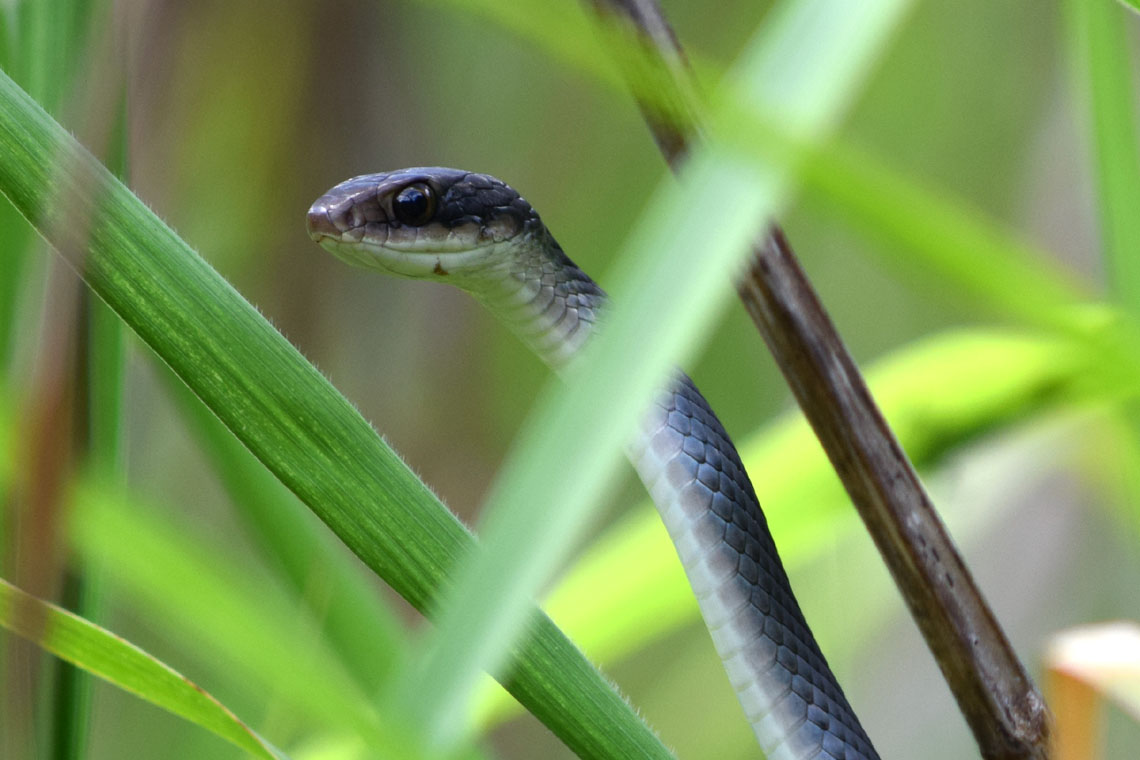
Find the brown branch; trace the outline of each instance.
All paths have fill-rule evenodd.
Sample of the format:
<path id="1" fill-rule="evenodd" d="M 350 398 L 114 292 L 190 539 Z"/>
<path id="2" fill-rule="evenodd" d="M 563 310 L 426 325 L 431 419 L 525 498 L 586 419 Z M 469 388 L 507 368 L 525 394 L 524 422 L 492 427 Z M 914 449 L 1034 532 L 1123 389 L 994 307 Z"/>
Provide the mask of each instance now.
<path id="1" fill-rule="evenodd" d="M 756 243 L 748 275 L 738 286 L 738 291 L 873 538 L 973 732 L 984 758 L 1042 760 L 1048 756 L 1050 717 L 1044 701 L 1002 631 L 941 522 L 912 465 L 877 408 L 864 381 L 778 226 L 772 226 L 762 241 Z M 655 0 L 590 0 L 603 19 L 627 28 L 650 58 L 631 67 L 626 55 L 622 60 L 640 106 L 667 160 L 675 169 L 695 128 L 696 107 L 661 109 L 660 102 L 688 102 L 693 86 L 680 45 Z M 647 69 L 658 84 L 665 73 L 676 91 L 669 99 L 643 97 Z"/>
<path id="2" fill-rule="evenodd" d="M 857 368 L 779 230 L 774 230 L 763 246 L 756 248 L 747 277 L 737 285 L 739 294 L 773 354 L 878 547 L 972 729 L 984 758 L 1045 758 L 1049 719 L 1045 704 L 996 621 L 937 514 L 914 469 L 875 404 Z"/>

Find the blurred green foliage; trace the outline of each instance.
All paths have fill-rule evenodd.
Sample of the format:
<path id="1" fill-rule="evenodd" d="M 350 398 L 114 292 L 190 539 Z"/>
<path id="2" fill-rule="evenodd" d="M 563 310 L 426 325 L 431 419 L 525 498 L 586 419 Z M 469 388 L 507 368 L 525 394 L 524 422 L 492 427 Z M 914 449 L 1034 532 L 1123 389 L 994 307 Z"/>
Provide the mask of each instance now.
<path id="1" fill-rule="evenodd" d="M 3 67 L 80 136 L 115 114 L 105 59 L 126 55 L 130 186 L 321 368 L 450 507 L 470 522 L 548 371 L 474 303 L 447 288 L 387 280 L 348 269 L 309 243 L 302 213 L 317 195 L 346 176 L 410 165 L 454 165 L 497 174 L 525 193 L 572 257 L 601 282 L 664 167 L 632 102 L 529 36 L 461 3 L 336 0 L 157 2 L 104 15 L 109 4 L 26 1 L 3 6 Z M 1138 167 L 1111 161 L 1137 146 L 1128 128 L 1096 143 L 1095 118 L 1134 112 L 1135 86 L 1126 61 L 1135 54 L 1137 18 L 1109 1 L 1101 9 L 1125 56 L 1081 64 L 1082 29 L 1076 2 L 921 3 L 893 40 L 840 136 L 842 146 L 961 209 L 986 229 L 1008 230 L 1091 299 L 1134 292 L 1118 278 L 1140 254 L 1101 240 L 1125 214 Z M 1075 364 L 1042 365 L 1034 383 L 980 421 L 952 411 L 962 426 L 914 423 L 913 439 L 933 491 L 1021 655 L 1033 666 L 1049 632 L 1081 621 L 1137 616 L 1140 522 L 1134 374 L 1124 360 L 1116 377 Z M 827 652 L 885 756 L 959 757 L 973 754 L 970 738 L 901 604 L 866 584 L 887 582 L 866 540 L 850 519 L 788 523 L 781 538 L 812 547 L 792 578 Z M 810 185 L 783 225 L 853 353 L 863 362 L 898 359 L 944 328 L 1005 326 L 1016 319 L 935 271 L 916 251 L 934 224 L 900 213 L 915 237 L 887 236 L 855 211 L 859 201 Z M 220 480 L 244 452 L 187 426 L 186 401 L 173 401 L 149 351 L 134 350 L 126 385 L 128 483 L 161 511 L 158 531 L 190 525 L 233 574 L 289 580 L 301 636 L 312 634 L 330 577 L 314 576 L 305 600 L 305 567 L 281 569 Z M 31 564 L 18 530 L 29 522 L 14 489 L 33 460 L 31 429 L 68 326 L 51 315 L 68 297 L 66 273 L 27 252 L 40 241 L 6 203 L 0 210 L 0 449 L 2 576 L 17 582 Z M 630 633 L 607 671 L 680 757 L 753 757 L 756 749 L 701 625 L 668 607 L 686 625 L 645 641 Z M 285 692 L 229 665 L 206 639 L 174 635 L 171 614 L 119 582 L 105 624 L 187 674 L 269 737 L 293 741 L 301 756 L 352 757 L 332 737 L 296 730 Z M 690 371 L 729 429 L 741 442 L 787 411 L 788 393 L 743 309 L 731 308 Z M 239 750 L 100 684 L 88 756 L 238 757 Z M 664 7 L 695 59 L 727 68 L 768 12 L 770 3 L 671 1 Z M 500 757 L 567 756 L 569 752 L 531 719 L 503 724 L 490 735 L 491 752 Z M 25 730 L 13 702 L 35 694 L 13 638 L 1 637 L 8 737 Z M 393 594 L 357 575 L 358 591 L 386 601 L 368 613 L 401 655 L 398 617 L 409 630 L 423 625 Z M 980 349 L 953 355 L 981 370 L 971 383 L 1008 380 L 1011 368 Z M 930 404 L 942 410 L 975 397 L 965 379 L 959 391 L 930 383 Z M 611 499 L 615 524 L 642 493 L 629 477 Z M 1115 88 L 1107 106 L 1084 95 L 1106 65 Z M 1136 746 L 1140 731 L 1114 718 L 1109 747 Z M 1012 302 L 1035 297 L 1026 281 L 1001 278 Z M 1101 357 L 1129 351 L 1108 339 L 1085 346 Z M 355 559 L 340 551 L 341 572 L 359 571 Z M 23 747 L 47 747 L 34 728 Z M 313 520 L 299 535 L 327 537 Z M 932 443 L 921 437 L 932 428 L 947 432 Z M 1105 163 L 1127 186 L 1103 177 Z"/>

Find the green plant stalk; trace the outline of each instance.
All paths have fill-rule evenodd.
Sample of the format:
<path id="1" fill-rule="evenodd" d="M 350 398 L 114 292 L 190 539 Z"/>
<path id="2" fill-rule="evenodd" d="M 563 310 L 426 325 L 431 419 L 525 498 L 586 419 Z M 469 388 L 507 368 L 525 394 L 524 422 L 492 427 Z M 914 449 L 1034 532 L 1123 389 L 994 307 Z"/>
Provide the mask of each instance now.
<path id="1" fill-rule="evenodd" d="M 11 370 L 16 342 L 17 312 L 24 272 L 29 257 L 28 247 L 32 239 L 26 224 L 17 211 L 5 200 L 0 206 L 0 265 L 5 275 L 0 278 L 0 375 L 7 375 Z"/>
<path id="2" fill-rule="evenodd" d="M 191 430 L 211 462 L 235 508 L 259 546 L 304 603 L 310 607 L 315 618 L 323 621 L 323 635 L 365 693 L 375 696 L 396 665 L 405 658 L 408 647 L 399 619 L 385 605 L 365 576 L 316 524 L 304 507 L 179 380 L 167 371 L 168 389 Z"/>
<path id="3" fill-rule="evenodd" d="M 15 334 L 15 319 L 23 269 L 28 257 L 27 242 L 30 237 L 28 227 L 20 218 L 17 210 L 6 201 L 0 204 L 0 266 L 7 275 L 0 279 L 0 377 L 6 377 L 10 372 Z M 0 5 L 0 68 L 14 71 L 18 21 L 17 4 Z"/>
<path id="4" fill-rule="evenodd" d="M 32 597 L 0 578 L 0 626 L 34 642 L 46 650 L 82 667 L 125 690 L 156 702 L 168 710 L 207 729 L 255 756 L 272 760 L 284 760 L 282 755 L 207 693 L 164 664 L 115 635 L 72 613 Z"/>
<path id="5" fill-rule="evenodd" d="M 125 336 L 122 322 L 106 305 L 89 291 L 83 290 L 75 329 L 81 333 L 77 346 L 81 378 L 77 392 L 80 397 L 74 412 L 79 418 L 73 427 L 78 438 L 76 449 L 80 454 L 79 466 L 110 483 L 125 479 L 123 408 L 125 373 Z M 90 728 L 93 683 L 90 676 L 80 668 L 67 662 L 59 662 L 56 671 L 53 756 L 60 760 L 81 760 L 85 757 Z M 89 621 L 98 622 L 103 618 L 101 573 L 98 565 L 74 555 L 66 557 L 62 605 Z M 111 130 L 108 163 L 118 177 L 125 177 L 127 168 L 127 89 L 124 83 L 120 88 L 120 101 Z"/>
<path id="6" fill-rule="evenodd" d="M 1134 314 L 1140 314 L 1140 157 L 1140 139 L 1135 110 L 1135 82 L 1132 72 L 1134 65 L 1128 38 L 1130 16 L 1111 0 L 1068 0 L 1070 58 L 1074 83 L 1088 111 L 1085 119 L 1095 181 L 1101 243 L 1109 281 L 1117 301 Z"/>
<path id="7" fill-rule="evenodd" d="M 315 731 L 319 734 L 351 737 L 369 749 L 368 756 L 421 760 L 405 730 L 392 716 L 379 712 L 308 615 L 298 615 L 297 601 L 274 583 L 234 560 L 206 534 L 163 515 L 165 510 L 130 495 L 122 487 L 94 481 L 81 483 L 75 490 L 71 537 L 74 545 L 85 558 L 99 560 L 117 594 L 148 611 L 169 640 L 211 652 L 217 668 L 223 669 L 226 677 L 253 696 L 271 688 L 273 702 L 287 716 L 289 736 Z M 166 708 L 166 694 L 158 692 L 139 695 Z M 478 757 L 482 754 L 474 748 L 463 757 Z"/>
<path id="8" fill-rule="evenodd" d="M 165 629 L 168 637 L 213 653 L 217 664 L 257 692 L 271 683 L 275 701 L 283 702 L 307 725 L 354 735 L 369 743 L 377 754 L 405 755 L 389 745 L 393 734 L 386 722 L 320 637 L 310 618 L 297 615 L 296 603 L 273 584 L 251 576 L 192 529 L 163 518 L 160 510 L 131 498 L 123 489 L 97 482 L 76 487 L 71 534 L 73 545 L 84 557 L 100 561 L 114 587 L 125 592 L 155 614 L 157 626 Z"/>
<path id="9" fill-rule="evenodd" d="M 469 533 L 323 376 L 200 257 L 100 165 L 5 74 L 0 74 L 0 190 L 81 274 L 92 289 L 149 345 L 271 471 L 308 505 L 361 559 L 418 609 L 430 610 L 439 588 L 450 581 L 453 564 L 475 545 Z M 506 687 L 581 756 L 614 758 L 669 757 L 668 751 L 597 671 L 545 616 L 537 615 L 528 639 L 518 648 Z M 74 220 L 88 220 L 81 235 Z"/>
<path id="10" fill-rule="evenodd" d="M 11 3 L 5 14 L 5 30 L 10 45 L 0 62 L 18 72 L 30 92 L 53 113 L 62 109 L 71 93 L 82 58 L 87 54 L 94 9 L 101 4 L 107 10 L 106 0 L 41 0 Z M 54 662 L 43 670 L 45 683 L 51 680 L 53 688 L 40 690 L 50 697 L 51 709 L 38 716 L 37 722 L 45 725 L 50 755 L 55 760 L 77 760 L 84 757 L 90 712 L 91 684 L 87 674 L 65 662 Z M 19 328 L 16 313 L 22 289 L 30 281 L 22 275 L 31 256 L 30 248 L 38 243 L 12 210 L 5 208 L 3 214 L 12 218 L 5 236 L 8 247 L 4 286 L 0 287 L 0 368 L 8 369 Z M 63 569 L 62 603 L 79 613 L 94 618 L 98 595 L 85 568 L 68 558 Z M 90 450 L 87 419 L 82 419 L 91 405 L 87 397 L 74 407 L 77 418 L 70 428 L 78 440 L 72 450 L 85 453 Z M 89 325 L 86 305 L 79 308 L 75 329 L 86 332 Z M 86 397 L 89 377 L 81 377 L 77 393 Z"/>

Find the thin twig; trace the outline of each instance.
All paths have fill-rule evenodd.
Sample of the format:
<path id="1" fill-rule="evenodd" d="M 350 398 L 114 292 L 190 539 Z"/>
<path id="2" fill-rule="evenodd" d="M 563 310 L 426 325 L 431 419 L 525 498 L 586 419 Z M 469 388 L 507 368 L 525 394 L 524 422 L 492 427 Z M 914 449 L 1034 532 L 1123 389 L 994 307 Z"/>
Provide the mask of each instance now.
<path id="1" fill-rule="evenodd" d="M 984 758 L 1046 758 L 1048 716 L 1045 704 L 996 621 L 937 514 L 914 469 L 875 404 L 864 381 L 779 230 L 774 230 L 764 245 L 756 249 L 747 277 L 737 285 L 739 294 L 773 354 L 878 547 L 972 729 Z"/>
<path id="2" fill-rule="evenodd" d="M 864 381 L 779 228 L 774 225 L 756 245 L 748 274 L 737 289 L 880 551 L 970 725 L 983 757 L 1003 760 L 1048 758 L 1050 716 L 1044 701 L 1002 631 L 941 522 L 914 469 L 875 404 Z M 675 89 L 672 102 L 689 102 L 694 88 L 682 50 L 655 0 L 590 0 L 601 16 L 631 28 L 650 57 L 632 69 L 625 55 L 627 77 L 643 77 L 647 66 L 667 75 Z M 695 119 L 685 117 L 697 110 L 670 108 L 665 119 L 661 107 L 639 96 L 639 104 L 660 148 L 675 169 L 695 128 Z"/>

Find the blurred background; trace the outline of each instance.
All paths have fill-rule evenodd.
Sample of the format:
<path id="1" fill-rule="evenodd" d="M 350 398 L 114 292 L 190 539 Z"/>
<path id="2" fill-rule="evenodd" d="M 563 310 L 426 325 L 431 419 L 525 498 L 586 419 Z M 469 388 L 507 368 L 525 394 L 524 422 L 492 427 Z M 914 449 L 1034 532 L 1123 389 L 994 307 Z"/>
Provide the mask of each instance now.
<path id="1" fill-rule="evenodd" d="M 608 267 L 665 167 L 631 99 L 554 58 L 539 45 L 456 3 L 373 0 L 202 0 L 119 3 L 116 33 L 92 46 L 127 55 L 129 186 L 316 364 L 454 511 L 473 524 L 488 486 L 549 371 L 472 300 L 445 286 L 394 280 L 350 268 L 308 241 L 303 213 L 323 191 L 349 176 L 414 165 L 454 166 L 498 175 L 528 197 L 570 256 L 605 286 Z M 1090 293 L 1103 289 L 1089 161 L 1067 58 L 1062 4 L 1051 0 L 920 2 L 890 47 L 842 130 L 842 139 L 918 182 L 962 202 L 1048 252 Z M 1140 542 L 1127 479 L 1136 461 L 1119 455 L 1120 431 L 1093 411 L 1064 407 L 946 450 L 923 475 L 952 528 L 965 524 L 962 550 L 1022 658 L 1037 674 L 1049 635 L 1070 625 L 1139 615 Z M 874 605 L 874 620 L 864 620 L 863 579 L 886 575 L 865 535 L 848 531 L 815 539 L 827 550 L 791 575 L 809 617 L 883 757 L 976 757 L 971 736 L 898 597 Z M 865 366 L 944 329 L 997 322 L 972 299 L 900 265 L 909 255 L 864 237 L 825 202 L 808 197 L 781 221 L 854 357 Z M 129 485 L 253 576 L 269 575 L 167 391 L 149 351 L 131 340 L 126 402 Z M 759 755 L 702 626 L 697 621 L 604 668 L 680 758 L 751 758 Z M 733 303 L 689 369 L 734 438 L 745 438 L 794 404 L 744 309 Z M 275 712 L 272 684 L 244 683 L 208 651 L 172 639 L 138 600 L 115 596 L 112 585 L 104 625 L 174 665 L 272 737 L 274 727 L 299 741 Z M 112 687 L 95 690 L 90 757 L 237 758 L 241 751 Z M 38 367 L 49 361 L 52 305 L 66 301 L 70 271 L 45 255 L 25 266 L 8 390 L 17 406 L 34 398 Z M 681 41 L 697 57 L 727 68 L 764 18 L 770 2 L 663 0 Z M 525 715 L 493 730 L 487 744 L 499 758 L 571 756 L 539 722 Z M 61 93 L 61 120 L 83 138 L 85 125 L 67 120 L 91 90 L 94 64 Z M 1114 712 L 1109 721 L 1110 757 L 1140 745 L 1137 726 Z M 640 486 L 628 471 L 607 512 L 608 523 L 643 501 Z M 377 582 L 412 630 L 423 620 Z"/>

